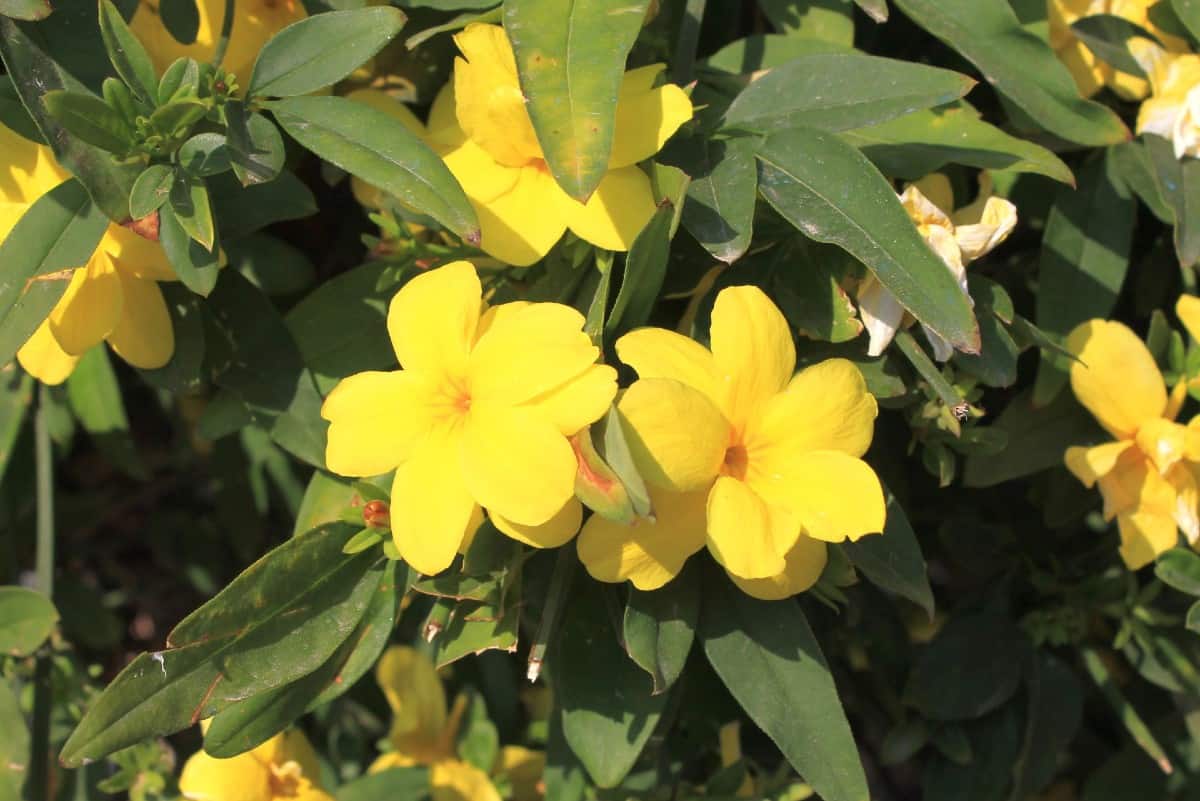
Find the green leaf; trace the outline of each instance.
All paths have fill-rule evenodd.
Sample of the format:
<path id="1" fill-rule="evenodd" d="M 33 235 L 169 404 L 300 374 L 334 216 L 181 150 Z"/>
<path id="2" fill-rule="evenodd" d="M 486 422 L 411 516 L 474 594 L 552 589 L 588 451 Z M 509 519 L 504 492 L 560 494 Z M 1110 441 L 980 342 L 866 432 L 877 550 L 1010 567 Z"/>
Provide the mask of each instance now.
<path id="1" fill-rule="evenodd" d="M 382 565 L 376 564 L 377 555 L 365 553 L 349 557 L 340 552 L 353 530 L 344 526 L 326 526 L 292 539 L 262 557 L 213 598 L 182 621 L 168 636 L 166 650 L 141 654 L 123 670 L 93 702 L 63 748 L 60 760 L 69 767 L 100 758 L 141 739 L 180 731 L 238 701 L 297 680 L 321 666 L 347 638 L 361 620 L 379 584 Z"/>
<path id="2" fill-rule="evenodd" d="M 1032 142 L 1012 136 L 984 121 L 976 110 L 963 101 L 940 108 L 922 110 L 872 126 L 842 132 L 842 138 L 857 147 L 887 175 L 900 179 L 916 180 L 951 163 L 984 169 L 1037 173 L 1071 185 L 1074 181 L 1071 170 L 1051 151 Z"/>
<path id="3" fill-rule="evenodd" d="M 397 570 L 407 573 L 408 567 L 388 560 L 382 571 L 366 611 L 354 631 L 320 668 L 294 682 L 236 703 L 220 712 L 214 717 L 204 737 L 204 750 L 213 757 L 226 758 L 248 751 L 285 729 L 306 712 L 344 693 L 373 665 L 388 643 L 394 623 L 402 587 L 397 586 Z"/>
<path id="4" fill-rule="evenodd" d="M 33 378 L 23 371 L 9 370 L 6 375 L 0 372 L 0 481 L 2 481 L 12 459 L 13 451 L 31 403 Z"/>
<path id="5" fill-rule="evenodd" d="M 631 587 L 623 619 L 623 637 L 626 649 L 631 659 L 650 674 L 654 681 L 654 695 L 666 692 L 680 676 L 692 648 L 700 607 L 699 567 L 693 562 L 664 587 L 653 591 L 641 591 Z"/>
<path id="6" fill-rule="evenodd" d="M 1200 600 L 1190 606 L 1186 615 L 1185 625 L 1188 630 L 1196 633 L 1200 633 Z"/>
<path id="7" fill-rule="evenodd" d="M 433 658 L 437 667 L 441 668 L 465 657 L 493 650 L 515 653 L 518 645 L 519 587 L 513 586 L 508 589 L 502 606 L 439 599 L 434 608 L 451 609 L 449 621 L 434 641 Z"/>
<path id="8" fill-rule="evenodd" d="M 631 661 L 620 645 L 602 593 L 611 591 L 591 582 L 576 585 L 571 598 L 570 614 L 562 619 L 548 665 L 553 669 L 554 691 L 560 708 L 564 738 L 598 787 L 609 788 L 617 786 L 629 772 L 656 726 L 669 698 L 668 694 L 652 695 L 651 681 L 641 669 Z"/>
<path id="9" fill-rule="evenodd" d="M 1027 679 L 1027 712 L 1023 742 L 1012 771 L 1014 786 L 1010 797 L 1014 799 L 1031 798 L 1044 789 L 1058 771 L 1058 757 L 1066 750 L 1078 731 L 1082 718 L 1084 695 L 1080 681 L 1068 666 L 1047 651 L 1039 651 L 1035 654 Z"/>
<path id="10" fill-rule="evenodd" d="M 223 246 L 230 264 L 268 295 L 293 295 L 311 286 L 315 281 L 315 268 L 303 250 L 282 240 L 264 233 L 256 233 Z"/>
<path id="11" fill-rule="evenodd" d="M 105 215 L 119 223 L 129 219 L 128 200 L 133 183 L 142 168 L 138 162 L 116 163 L 107 152 L 84 142 L 70 133 L 45 110 L 44 97 L 50 91 L 64 89 L 79 92 L 85 88 L 47 52 L 44 25 L 35 27 L 0 17 L 0 55 L 24 105 L 53 150 L 56 160 L 83 183 L 92 199 Z M 89 12 L 87 16 L 93 23 L 96 17 Z M 80 34 L 75 31 L 76 42 Z"/>
<path id="12" fill-rule="evenodd" d="M 279 174 L 284 165 L 286 154 L 282 136 L 276 126 L 262 114 L 255 112 L 247 115 L 241 101 L 232 100 L 226 103 L 225 112 L 228 125 L 227 134 L 233 170 L 243 186 L 271 181 Z"/>
<path id="13" fill-rule="evenodd" d="M 1109 156 L 1112 160 L 1117 174 L 1120 178 L 1143 202 L 1160 221 L 1168 225 L 1174 225 L 1174 211 L 1167 203 L 1158 185 L 1150 155 L 1144 142 L 1138 140 L 1114 146 L 1109 150 Z"/>
<path id="14" fill-rule="evenodd" d="M 270 108 L 283 128 L 303 146 L 322 158 L 398 198 L 408 205 L 432 217 L 469 243 L 478 245 L 480 234 L 475 213 L 459 184 L 439 157 L 423 142 L 396 119 L 370 106 L 337 97 L 298 97 L 272 103 Z"/>
<path id="15" fill-rule="evenodd" d="M 291 172 L 282 171 L 277 178 L 266 183 L 253 183 L 243 187 L 233 175 L 222 174 L 207 181 L 213 208 L 223 239 L 233 240 L 254 232 L 272 223 L 309 217 L 317 212 L 316 200 L 311 190 Z"/>
<path id="16" fill-rule="evenodd" d="M 0 653 L 12 656 L 26 656 L 35 652 L 50 635 L 59 619 L 59 615 L 53 603 L 41 593 L 18 586 L 0 586 Z"/>
<path id="17" fill-rule="evenodd" d="M 199 243 L 207 251 L 213 251 L 216 234 L 207 187 L 203 180 L 194 178 L 186 174 L 177 173 L 175 182 L 172 186 L 168 196 L 171 210 L 175 218 L 189 237 Z"/>
<path id="18" fill-rule="evenodd" d="M 997 611 L 987 610 L 953 616 L 917 658 L 904 691 L 904 697 L 928 719 L 942 721 L 968 720 L 979 717 L 997 708 L 1014 695 L 1021 680 L 1024 654 L 1031 647 L 1025 635 L 1009 618 Z"/>
<path id="19" fill-rule="evenodd" d="M 200 18 L 197 0 L 160 0 L 159 8 L 162 21 L 169 34 L 180 44 L 189 45 L 196 42 L 199 30 Z M 214 20 L 211 24 L 216 25 L 219 31 L 220 20 Z"/>
<path id="20" fill-rule="evenodd" d="M 776 28 L 792 37 L 817 39 L 847 46 L 853 44 L 854 26 L 850 5 L 846 0 L 758 0 L 762 11 Z"/>
<path id="21" fill-rule="evenodd" d="M 1175 14 L 1194 38 L 1200 38 L 1200 0 L 1170 0 L 1170 7 L 1174 10 Z"/>
<path id="22" fill-rule="evenodd" d="M 1177 590 L 1190 595 L 1200 597 L 1200 556 L 1188 549 L 1178 547 L 1167 551 L 1157 557 L 1155 564 L 1155 574 L 1158 579 Z"/>
<path id="23" fill-rule="evenodd" d="M 724 127 L 741 130 L 765 132 L 800 126 L 828 131 L 839 131 L 874 125 L 918 110 L 941 105 L 961 98 L 976 84 L 973 79 L 955 72 L 914 63 L 856 53 L 804 55 L 770 70 L 750 83 L 735 99 L 725 114 Z"/>
<path id="24" fill-rule="evenodd" d="M 1140 38 L 1161 46 L 1160 42 L 1147 30 L 1122 17 L 1112 14 L 1092 14 L 1079 19 L 1070 25 L 1071 31 L 1100 59 L 1120 71 L 1135 76 L 1145 78 L 1145 72 L 1130 50 L 1129 39 Z"/>
<path id="25" fill-rule="evenodd" d="M 1176 157 L 1171 142 L 1154 134 L 1143 134 L 1142 139 L 1153 166 L 1158 188 L 1174 215 L 1174 244 L 1181 266 L 1190 268 L 1200 261 L 1200 160 L 1188 158 L 1181 160 Z"/>
<path id="26" fill-rule="evenodd" d="M 182 97 L 170 101 L 156 109 L 150 116 L 150 122 L 154 129 L 163 135 L 174 138 L 184 135 L 193 125 L 203 119 L 209 110 L 209 105 L 204 101 L 191 97 Z"/>
<path id="27" fill-rule="evenodd" d="M 1006 322 L 992 305 L 995 300 L 1007 303 L 1008 322 L 1012 321 L 1012 303 L 1006 292 L 997 284 L 979 275 L 968 275 L 968 292 L 975 301 L 975 311 L 981 334 L 981 352 L 977 354 L 959 354 L 955 359 L 956 364 L 966 372 L 979 378 L 982 383 L 991 387 L 1010 387 L 1017 381 L 1017 362 L 1020 350 L 1008 331 Z"/>
<path id="28" fill-rule="evenodd" d="M 828 665 L 800 606 L 792 599 L 770 602 L 746 596 L 715 568 L 706 577 L 700 631 L 705 653 L 719 677 L 750 718 L 774 743 L 815 792 L 828 801 L 867 801 L 869 793 L 858 752 Z M 785 699 L 803 699 L 803 714 L 799 714 Z"/>
<path id="29" fill-rule="evenodd" d="M 33 119 L 23 105 L 10 76 L 4 74 L 0 79 L 0 124 L 30 141 L 40 144 L 45 145 L 46 141 Z"/>
<path id="30" fill-rule="evenodd" d="M 430 781 L 429 768 L 425 766 L 397 767 L 377 772 L 371 772 L 340 786 L 335 793 L 336 801 L 396 801 L 400 799 L 407 801 L 424 801 L 430 797 Z"/>
<path id="31" fill-rule="evenodd" d="M 201 133 L 193 136 L 183 143 L 177 153 L 178 162 L 190 176 L 201 177 L 211 176 L 227 171 L 231 168 L 232 155 L 225 135 L 214 133 Z"/>
<path id="32" fill-rule="evenodd" d="M 1114 307 L 1129 265 L 1137 203 L 1118 175 L 1114 160 L 1106 154 L 1104 158 L 1092 160 L 1080 169 L 1078 189 L 1060 188 L 1048 218 L 1043 236 L 1039 267 L 1039 286 L 1036 298 L 1036 322 L 1039 328 L 1061 341 L 1079 324 L 1089 319 L 1108 316 Z M 1052 400 L 1066 383 L 1070 362 L 1065 357 L 1043 354 L 1038 370 L 1034 393 L 1034 404 L 1043 405 Z"/>
<path id="33" fill-rule="evenodd" d="M 921 607 L 932 620 L 934 613 L 934 596 L 928 580 L 926 564 L 916 535 L 903 509 L 893 494 L 886 491 L 887 514 L 884 531 L 879 535 L 870 535 L 855 541 L 847 541 L 842 546 L 854 565 L 874 584 L 909 600 Z"/>
<path id="34" fill-rule="evenodd" d="M 213 290 L 219 275 L 219 262 L 218 255 L 205 247 L 191 236 L 172 207 L 163 206 L 159 213 L 159 229 L 160 243 L 179 280 L 190 290 L 206 298 Z"/>
<path id="35" fill-rule="evenodd" d="M 159 80 L 157 92 L 158 105 L 165 105 L 175 100 L 188 99 L 195 99 L 199 91 L 199 65 L 194 59 L 182 57 L 177 59 L 168 66 Z"/>
<path id="36" fill-rule="evenodd" d="M 71 275 L 67 270 L 87 263 L 109 224 L 109 220 L 91 201 L 86 191 L 78 181 L 68 180 L 43 195 L 27 210 L 0 245 L 0 264 L 4 265 L 5 281 L 0 282 L 0 363 L 8 363 L 41 323 L 65 290 Z"/>
<path id="37" fill-rule="evenodd" d="M 774 34 L 753 34 L 737 40 L 723 47 L 703 62 L 706 67 L 734 74 L 746 74 L 779 66 L 795 58 L 816 53 L 845 53 L 853 50 L 848 44 L 842 45 L 822 40 Z"/>
<path id="38" fill-rule="evenodd" d="M 1089 146 L 1100 146 L 1128 140 L 1129 132 L 1116 114 L 1101 104 L 1082 99 L 1068 70 L 1044 41 L 1022 27 L 1007 0 L 895 0 L 897 6 L 916 23 L 971 61 L 997 90 L 1011 100 L 1042 128 L 1066 140 Z"/>
<path id="39" fill-rule="evenodd" d="M 118 75 L 139 98 L 152 103 L 157 95 L 158 78 L 151 60 L 145 48 L 129 28 L 117 7 L 109 0 L 102 0 L 99 5 L 99 28 L 109 58 Z"/>
<path id="40" fill-rule="evenodd" d="M 583 203 L 591 196 L 607 171 L 612 148 L 618 94 L 624 74 L 626 60 L 643 24 L 649 0 L 633 0 L 620 4 L 596 0 L 509 0 L 504 3 L 504 28 L 513 45 L 521 85 L 529 114 L 552 175 L 567 194 Z"/>
<path id="41" fill-rule="evenodd" d="M 246 98 L 267 97 L 287 97 L 308 94 L 343 79 L 377 53 L 400 32 L 406 21 L 404 13 L 390 6 L 377 6 L 353 10 L 322 13 L 303 19 L 284 28 L 267 41 L 258 55 L 245 94 Z"/>
<path id="42" fill-rule="evenodd" d="M 743 256 L 750 244 L 757 191 L 757 173 L 753 156 L 755 143 L 750 137 L 716 140 L 701 135 L 684 140 L 671 149 L 669 161 L 691 177 L 682 213 L 682 224 L 708 252 L 720 261 L 731 264 Z"/>
<path id="43" fill-rule="evenodd" d="M 152 386 L 177 394 L 195 392 L 207 379 L 207 373 L 202 371 L 205 349 L 204 329 L 200 298 L 190 290 L 180 284 L 166 283 L 160 285 L 171 319 L 172 328 L 174 332 L 175 346 L 171 359 L 159 369 L 139 369 L 140 375 Z"/>
<path id="44" fill-rule="evenodd" d="M 92 348 L 83 355 L 68 378 L 66 386 L 69 404 L 76 418 L 87 432 L 102 454 L 116 466 L 135 479 L 144 480 L 149 477 L 129 431 L 129 424 L 122 395 L 106 349 L 102 344 Z"/>
<path id="45" fill-rule="evenodd" d="M 782 247 L 776 249 L 769 293 L 786 317 L 801 336 L 811 339 L 839 343 L 854 339 L 861 334 L 863 327 L 854 305 L 833 271 L 836 267 L 828 258 L 831 249 L 836 257 L 845 258 L 845 254 L 829 246 L 814 245 L 806 248 L 802 242 L 800 247 Z"/>
<path id="46" fill-rule="evenodd" d="M 156 164 L 147 167 L 134 183 L 130 197 L 130 211 L 133 219 L 141 219 L 158 210 L 167 201 L 171 188 L 175 181 L 174 171 L 170 165 Z"/>
<path id="47" fill-rule="evenodd" d="M 978 721 L 972 721 L 962 727 L 944 727 L 937 732 L 943 737 L 954 736 L 949 732 L 957 732 L 957 742 L 947 742 L 948 747 L 955 748 L 953 759 L 934 756 L 927 760 L 921 775 L 922 801 L 960 801 L 968 798 L 974 801 L 1003 801 L 1011 776 L 1012 766 L 1019 750 L 1021 737 L 1019 713 L 1015 707 L 1010 705 Z"/>
<path id="48" fill-rule="evenodd" d="M 0 0 L 0 15 L 27 21 L 35 21 L 43 19 L 50 15 L 52 8 L 49 0 Z"/>
<path id="49" fill-rule="evenodd" d="M 955 347 L 968 352 L 979 352 L 980 334 L 968 300 L 950 272 L 920 236 L 889 183 L 862 154 L 832 134 L 799 128 L 769 136 L 758 150 L 760 192 L 779 213 L 811 239 L 838 245 L 863 262 L 908 311 Z"/>
<path id="50" fill-rule="evenodd" d="M 53 90 L 44 96 L 43 101 L 48 112 L 70 133 L 85 142 L 115 154 L 124 154 L 132 145 L 133 133 L 126 121 L 100 98 L 85 93 L 62 90 Z"/>
<path id="51" fill-rule="evenodd" d="M 26 797 L 22 792 L 27 780 L 27 769 L 30 759 L 30 740 L 29 731 L 21 708 L 20 701 L 7 680 L 0 680 L 0 731 L 4 731 L 6 736 L 0 740 L 0 798 L 4 801 L 20 801 Z"/>
<path id="52" fill-rule="evenodd" d="M 613 341 L 626 332 L 647 322 L 657 300 L 665 278 L 668 260 L 674 206 L 669 202 L 664 202 L 634 241 L 627 256 L 621 285 L 605 326 L 606 337 Z"/>

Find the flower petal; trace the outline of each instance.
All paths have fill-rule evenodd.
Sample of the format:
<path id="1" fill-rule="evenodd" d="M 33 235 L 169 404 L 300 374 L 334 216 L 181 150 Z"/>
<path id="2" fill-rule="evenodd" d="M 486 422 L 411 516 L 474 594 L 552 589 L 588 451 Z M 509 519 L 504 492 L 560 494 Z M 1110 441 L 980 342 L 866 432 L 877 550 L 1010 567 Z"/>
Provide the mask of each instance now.
<path id="1" fill-rule="evenodd" d="M 17 352 L 17 358 L 22 368 L 36 379 L 47 385 L 55 386 L 64 382 L 73 371 L 80 358 L 66 353 L 59 345 L 50 330 L 48 321 L 43 321 L 30 338 Z"/>
<path id="2" fill-rule="evenodd" d="M 445 756 L 446 744 L 442 742 L 442 735 L 447 723 L 447 701 L 444 688 L 433 663 L 428 656 L 408 646 L 396 645 L 388 648 L 376 665 L 375 678 L 392 711 L 392 722 L 389 735 L 395 754 L 401 761 L 426 763 Z"/>
<path id="3" fill-rule="evenodd" d="M 756 453 L 751 453 L 747 482 L 767 503 L 789 509 L 798 514 L 808 536 L 829 542 L 858 539 L 867 534 L 881 532 L 885 524 L 886 508 L 881 483 L 871 467 L 861 460 L 838 451 L 811 451 L 797 454 L 778 453 L 779 458 L 760 464 Z"/>
<path id="4" fill-rule="evenodd" d="M 392 484 L 390 517 L 395 544 L 404 560 L 420 573 L 430 576 L 450 567 L 472 522 L 477 505 L 465 485 L 460 454 L 461 431 L 451 426 L 443 425 L 432 428 L 414 449 L 410 457 L 397 470 Z"/>
<path id="5" fill-rule="evenodd" d="M 869 338 L 868 355 L 874 357 L 880 356 L 891 342 L 902 323 L 905 313 L 905 309 L 890 291 L 885 288 L 873 275 L 869 275 L 859 287 L 856 297 L 859 310 L 859 314 Z"/>
<path id="6" fill-rule="evenodd" d="M 179 788 L 183 797 L 195 801 L 263 801 L 270 798 L 270 771 L 250 751 L 228 759 L 214 758 L 201 750 L 191 756 L 185 764 L 179 779 Z"/>
<path id="7" fill-rule="evenodd" d="M 457 120 L 453 81 L 448 81 L 438 92 L 430 109 L 426 127 L 428 132 L 427 137 L 430 145 L 439 153 L 443 152 L 443 148 L 455 148 L 468 139 L 466 135 L 459 125 Z"/>
<path id="8" fill-rule="evenodd" d="M 110 257 L 102 251 L 96 251 L 86 266 L 75 270 L 66 291 L 49 315 L 50 330 L 64 351 L 73 355 L 80 355 L 103 340 L 116 326 L 121 317 L 123 302 L 122 284 Z"/>
<path id="9" fill-rule="evenodd" d="M 1157 556 L 1176 546 L 1179 540 L 1175 521 L 1170 513 L 1163 513 L 1157 510 L 1136 509 L 1119 515 L 1117 519 L 1121 542 L 1119 549 L 1120 555 L 1129 569 L 1136 570 L 1154 561 Z"/>
<path id="10" fill-rule="evenodd" d="M 655 64 L 629 71 L 624 75 L 617 102 L 613 143 L 609 164 L 609 170 L 635 164 L 656 154 L 679 128 L 692 118 L 693 110 L 690 98 L 680 87 L 672 84 L 653 87 L 654 80 L 666 69 L 664 64 Z"/>
<path id="11" fill-rule="evenodd" d="M 546 763 L 545 753 L 518 746 L 508 745 L 501 748 L 492 774 L 508 780 L 512 788 L 512 801 L 541 801 L 543 795 L 538 788 L 542 781 Z"/>
<path id="12" fill-rule="evenodd" d="M 486 202 L 472 201 L 481 227 L 481 248 L 495 258 L 512 266 L 528 266 L 542 259 L 562 236 L 567 226 L 564 200 L 566 196 L 546 170 L 539 166 L 528 166 L 519 169 L 519 175 L 509 190 Z"/>
<path id="13" fill-rule="evenodd" d="M 608 171 L 585 205 L 560 192 L 558 198 L 567 227 L 581 238 L 602 249 L 624 252 L 628 250 L 637 236 L 656 212 L 656 202 L 649 178 L 641 169 L 634 165 Z"/>
<path id="14" fill-rule="evenodd" d="M 1080 359 L 1070 366 L 1071 385 L 1081 404 L 1087 408 L 1101 425 L 1118 439 L 1131 439 L 1143 422 L 1161 416 L 1167 404 L 1167 395 L 1162 376 L 1147 347 L 1130 329 L 1120 323 L 1102 320 L 1091 320 L 1076 327 L 1068 337 L 1065 347 Z"/>
<path id="15" fill-rule="evenodd" d="M 1188 442 L 1188 430 L 1185 426 L 1165 419 L 1157 418 L 1146 421 L 1139 429 L 1135 440 L 1138 447 L 1145 456 L 1150 459 L 1160 474 L 1165 476 L 1170 469 L 1185 456 Z"/>
<path id="16" fill-rule="evenodd" d="M 986 201 L 981 219 L 978 223 L 956 226 L 954 236 L 965 262 L 970 262 L 987 254 L 1004 241 L 1015 228 L 1017 221 L 1017 209 L 1010 201 L 997 197 L 990 197 Z"/>
<path id="17" fill-rule="evenodd" d="M 643 478 L 650 484 L 676 492 L 691 492 L 709 487 L 720 469 L 731 440 L 730 426 L 722 414 L 705 395 L 682 383 L 668 379 L 639 379 L 618 400 L 617 408 L 632 457 Z"/>
<path id="18" fill-rule="evenodd" d="M 1093 487 L 1098 480 L 1113 470 L 1122 454 L 1135 445 L 1131 440 L 1124 440 L 1091 447 L 1071 447 L 1067 449 L 1064 459 L 1065 467 L 1088 488 Z"/>
<path id="19" fill-rule="evenodd" d="M 577 310 L 560 303 L 532 303 L 493 318 L 487 330 L 477 341 L 471 353 L 468 366 L 469 384 L 472 401 L 510 405 L 521 404 L 553 390 L 580 376 L 594 364 L 601 352 L 583 331 L 584 318 Z"/>
<path id="20" fill-rule="evenodd" d="M 836 450 L 858 458 L 866 452 L 872 440 L 878 408 L 875 398 L 868 392 L 864 378 L 855 364 L 845 359 L 829 359 L 801 370 L 782 392 L 770 399 L 763 408 L 761 416 L 750 422 L 744 435 L 748 452 L 755 455 L 779 449 L 791 453 L 814 450 Z"/>
<path id="21" fill-rule="evenodd" d="M 417 374 L 407 371 L 380 372 L 369 371 L 348 376 L 335 386 L 322 405 L 321 416 L 330 422 L 326 452 L 326 465 L 329 470 L 340 475 L 361 477 L 378 475 L 391 470 L 408 458 L 412 449 L 433 424 L 430 385 Z"/>
<path id="22" fill-rule="evenodd" d="M 496 512 L 489 512 L 490 518 L 498 530 L 517 541 L 536 548 L 554 548 L 566 544 L 579 532 L 582 521 L 582 504 L 572 496 L 563 506 L 561 510 L 543 524 L 532 526 L 518 524 L 508 520 Z"/>
<path id="23" fill-rule="evenodd" d="M 175 344 L 173 324 L 161 289 L 155 281 L 132 276 L 118 270 L 123 298 L 122 313 L 117 324 L 107 336 L 108 343 L 119 356 L 131 365 L 143 369 L 157 369 L 167 364 L 174 354 Z"/>
<path id="24" fill-rule="evenodd" d="M 663 378 L 678 381 L 699 391 L 715 403 L 720 402 L 715 361 L 711 353 L 696 341 L 675 332 L 659 328 L 646 327 L 634 330 L 619 338 L 615 347 L 620 360 L 635 370 L 641 379 Z"/>
<path id="25" fill-rule="evenodd" d="M 1166 477 L 1176 494 L 1176 502 L 1174 512 L 1174 518 L 1179 528 L 1184 534 L 1189 545 L 1194 547 L 1200 539 L 1200 482 L 1197 475 L 1198 469 L 1195 465 L 1184 463 L 1176 466 Z"/>
<path id="26" fill-rule="evenodd" d="M 401 365 L 407 370 L 416 370 L 433 375 L 463 376 L 481 309 L 482 288 L 474 266 L 467 261 L 456 261 L 415 277 L 402 287 L 390 303 L 387 324 L 392 344 Z"/>
<path id="27" fill-rule="evenodd" d="M 792 377 L 795 367 L 795 349 L 790 329 L 780 310 L 759 288 L 751 286 L 736 286 L 724 289 L 718 294 L 711 316 L 711 346 L 718 373 L 724 380 L 724 401 L 720 406 L 732 424 L 739 432 L 771 397 L 783 390 Z"/>
<path id="28" fill-rule="evenodd" d="M 707 545 L 716 560 L 730 573 L 743 578 L 764 579 L 783 573 L 786 568 L 785 556 L 801 534 L 801 524 L 798 516 L 780 507 L 769 505 L 745 483 L 729 476 L 720 476 L 707 497 Z"/>
<path id="29" fill-rule="evenodd" d="M 32 141 L 0 124 L 0 153 L 4 154 L 3 162 L 0 166 L 0 202 L 27 205 L 31 204 L 44 194 L 72 176 L 57 163 L 50 148 Z"/>
<path id="30" fill-rule="evenodd" d="M 491 153 L 496 160 L 512 166 L 521 166 L 533 159 L 542 159 L 542 151 L 527 110 L 525 98 L 520 87 L 513 50 L 504 29 L 498 25 L 472 24 L 454 36 L 454 41 L 465 58 L 456 58 L 453 78 L 457 121 L 469 137 Z"/>
<path id="31" fill-rule="evenodd" d="M 127 227 L 110 223 L 97 249 L 108 253 L 119 271 L 129 276 L 160 281 L 175 281 L 179 278 L 170 264 L 161 245 L 142 236 Z"/>
<path id="32" fill-rule="evenodd" d="M 650 495 L 654 513 L 653 518 L 637 520 L 633 525 L 624 525 L 593 514 L 586 523 L 577 541 L 578 556 L 591 576 L 600 581 L 615 583 L 628 580 L 639 590 L 653 590 L 662 587 L 680 572 L 688 558 L 704 547 L 706 540 L 706 506 L 707 492 L 675 493 L 650 488 Z"/>
<path id="33" fill-rule="evenodd" d="M 468 138 L 461 143 L 442 152 L 442 158 L 448 168 L 459 182 L 468 198 L 476 203 L 485 205 L 493 202 L 502 195 L 512 190 L 522 175 L 522 168 L 507 166 L 498 162 L 485 150 Z"/>
<path id="34" fill-rule="evenodd" d="M 617 391 L 617 374 L 615 369 L 606 365 L 592 365 L 577 376 L 551 390 L 531 399 L 523 404 L 535 410 L 538 415 L 547 419 L 565 436 L 571 436 L 604 416 L 613 402 Z"/>
<path id="35" fill-rule="evenodd" d="M 826 543 L 802 534 L 785 557 L 786 566 L 784 571 L 778 575 L 762 579 L 743 579 L 731 573 L 729 574 L 734 583 L 747 594 L 762 600 L 779 600 L 795 595 L 808 589 L 816 583 L 824 569 L 828 559 L 828 547 Z"/>
<path id="36" fill-rule="evenodd" d="M 573 496 L 577 462 L 573 451 L 566 438 L 546 420 L 527 409 L 516 409 L 474 401 L 469 413 L 463 434 L 461 462 L 466 484 L 475 500 L 485 508 L 516 524 L 534 526 L 544 524 L 561 511 L 567 500 Z"/>

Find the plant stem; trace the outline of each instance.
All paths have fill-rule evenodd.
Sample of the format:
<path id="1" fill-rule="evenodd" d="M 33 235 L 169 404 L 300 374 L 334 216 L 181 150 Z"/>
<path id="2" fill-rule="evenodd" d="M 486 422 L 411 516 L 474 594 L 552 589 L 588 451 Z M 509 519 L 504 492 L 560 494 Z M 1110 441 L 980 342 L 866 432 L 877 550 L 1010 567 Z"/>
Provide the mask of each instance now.
<path id="1" fill-rule="evenodd" d="M 235 11 L 235 0 L 226 0 L 220 35 L 214 52 L 213 63 L 214 66 L 220 66 L 228 47 L 234 21 Z M 248 76 L 238 76 L 244 80 L 248 80 Z"/>
<path id="2" fill-rule="evenodd" d="M 674 79 L 677 84 L 685 85 L 692 81 L 701 25 L 705 10 L 706 0 L 687 0 L 678 36 L 675 57 Z"/>
<path id="3" fill-rule="evenodd" d="M 576 562 L 575 549 L 571 547 L 561 547 L 559 551 L 543 608 L 541 620 L 529 656 L 527 666 L 527 678 L 531 683 L 537 680 L 541 671 L 550 638 L 552 635 L 559 612 L 565 600 L 571 584 Z"/>
<path id="4" fill-rule="evenodd" d="M 45 385 L 39 385 L 38 403 L 34 421 L 36 487 L 36 588 L 48 598 L 53 598 L 54 560 L 53 456 L 47 418 L 47 391 Z M 50 742 L 50 721 L 52 709 L 51 665 L 48 654 L 39 657 L 35 672 L 30 769 L 28 775 L 30 797 L 35 801 L 49 801 L 52 797 Z"/>

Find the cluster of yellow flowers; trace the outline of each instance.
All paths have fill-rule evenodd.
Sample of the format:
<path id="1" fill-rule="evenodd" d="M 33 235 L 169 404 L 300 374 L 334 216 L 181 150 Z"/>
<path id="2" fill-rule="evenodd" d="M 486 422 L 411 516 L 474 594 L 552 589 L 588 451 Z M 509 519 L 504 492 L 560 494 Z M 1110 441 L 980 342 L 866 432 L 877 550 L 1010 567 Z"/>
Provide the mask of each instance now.
<path id="1" fill-rule="evenodd" d="M 756 287 L 730 287 L 719 293 L 712 315 L 711 351 L 682 335 L 656 328 L 637 329 L 617 341 L 617 352 L 640 376 L 620 397 L 617 409 L 636 464 L 650 486 L 654 515 L 625 526 L 593 514 L 578 543 L 580 557 L 593 575 L 604 581 L 630 580 L 641 588 L 659 587 L 678 573 L 687 557 L 705 546 L 747 592 L 763 598 L 781 598 L 811 587 L 825 563 L 825 544 L 883 530 L 885 504 L 879 480 L 860 458 L 871 442 L 876 405 L 855 365 L 831 359 L 795 374 L 793 337 L 779 309 Z M 330 422 L 326 465 L 337 474 L 366 478 L 393 470 L 391 522 L 395 543 L 404 559 L 424 574 L 441 573 L 465 547 L 487 513 L 500 532 L 535 547 L 557 547 L 579 531 L 583 510 L 573 494 L 579 462 L 567 439 L 603 417 L 617 393 L 616 370 L 596 363 L 599 351 L 582 331 L 584 320 L 577 310 L 555 303 L 487 304 L 474 266 L 457 261 L 417 276 L 399 291 L 389 309 L 388 328 L 401 371 L 357 373 L 336 385 L 321 412 Z"/>

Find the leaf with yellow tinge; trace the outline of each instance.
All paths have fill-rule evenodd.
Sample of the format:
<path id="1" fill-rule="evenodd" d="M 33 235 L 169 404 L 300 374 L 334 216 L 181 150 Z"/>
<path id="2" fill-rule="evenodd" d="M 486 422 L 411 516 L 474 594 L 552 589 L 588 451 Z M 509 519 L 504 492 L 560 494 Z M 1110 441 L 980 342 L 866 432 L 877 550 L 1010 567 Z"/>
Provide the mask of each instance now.
<path id="1" fill-rule="evenodd" d="M 629 0 L 619 3 L 597 0 L 510 0 L 504 4 L 504 25 L 514 49 L 521 83 L 532 122 L 553 176 L 566 193 L 583 202 L 593 193 L 607 170 L 613 139 L 617 99 L 627 56 L 641 28 L 650 0 Z"/>

